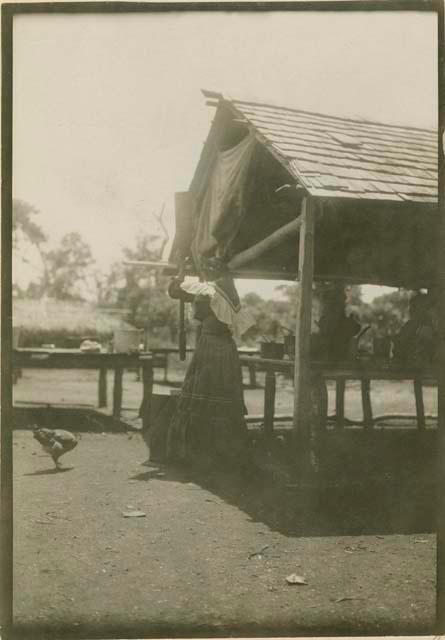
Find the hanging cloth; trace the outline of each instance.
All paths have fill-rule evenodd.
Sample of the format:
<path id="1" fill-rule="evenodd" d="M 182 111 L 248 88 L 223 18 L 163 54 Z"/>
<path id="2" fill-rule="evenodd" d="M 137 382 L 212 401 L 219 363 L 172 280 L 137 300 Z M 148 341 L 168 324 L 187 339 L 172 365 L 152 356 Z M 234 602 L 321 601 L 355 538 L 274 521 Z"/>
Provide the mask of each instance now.
<path id="1" fill-rule="evenodd" d="M 205 193 L 202 200 L 197 217 L 198 221 L 194 240 L 192 244 L 192 252 L 195 259 L 199 261 L 199 255 L 208 255 L 217 253 L 221 256 L 225 255 L 229 246 L 237 232 L 244 213 L 243 197 L 247 174 L 255 143 L 255 137 L 252 131 L 236 146 L 226 151 L 219 152 L 218 156 Z"/>

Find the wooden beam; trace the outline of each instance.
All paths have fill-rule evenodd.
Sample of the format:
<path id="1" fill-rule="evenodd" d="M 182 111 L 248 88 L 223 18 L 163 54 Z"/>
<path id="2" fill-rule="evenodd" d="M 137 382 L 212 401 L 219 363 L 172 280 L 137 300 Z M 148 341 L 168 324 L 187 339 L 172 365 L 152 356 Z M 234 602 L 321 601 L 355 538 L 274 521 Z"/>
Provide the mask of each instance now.
<path id="1" fill-rule="evenodd" d="M 295 346 L 294 385 L 294 418 L 293 425 L 300 473 L 310 470 L 311 448 L 311 420 L 312 414 L 310 352 L 312 305 L 312 292 L 314 265 L 314 230 L 315 204 L 313 199 L 307 195 L 302 202 L 301 225 L 299 244 L 299 298 L 297 312 Z"/>
<path id="2" fill-rule="evenodd" d="M 301 225 L 301 218 L 296 218 L 287 224 L 281 227 L 270 235 L 251 247 L 233 257 L 228 264 L 228 269 L 233 270 L 238 269 L 248 263 L 251 262 L 278 245 L 291 236 L 297 233 Z"/>
<path id="3" fill-rule="evenodd" d="M 371 285 L 401 287 L 412 289 L 416 289 L 431 286 L 431 282 L 424 281 L 412 282 L 397 280 L 382 280 L 378 278 L 371 278 L 363 276 L 354 276 L 317 273 L 313 275 L 315 281 L 322 281 L 343 282 L 344 284 Z M 246 269 L 242 266 L 228 269 L 234 278 L 245 279 L 287 280 L 294 281 L 298 278 L 298 272 L 285 270 L 281 271 L 277 271 L 256 269 L 252 270 Z M 163 270 L 164 275 L 177 275 L 179 268 L 177 264 L 172 262 L 158 261 L 141 261 L 130 260 L 122 262 L 124 265 L 135 266 L 142 268 Z M 196 276 L 197 274 L 194 269 L 190 268 L 185 270 L 185 275 Z M 244 254 L 244 251 L 233 258 L 233 260 Z M 254 248 L 250 247 L 246 252 Z"/>

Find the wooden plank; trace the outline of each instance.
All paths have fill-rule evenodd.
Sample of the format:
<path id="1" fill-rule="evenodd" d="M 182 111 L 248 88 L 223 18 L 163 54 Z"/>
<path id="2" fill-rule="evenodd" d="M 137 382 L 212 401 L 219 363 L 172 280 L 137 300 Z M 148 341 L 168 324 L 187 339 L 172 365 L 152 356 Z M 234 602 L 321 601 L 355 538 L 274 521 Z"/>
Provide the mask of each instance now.
<path id="1" fill-rule="evenodd" d="M 275 407 L 276 383 L 275 372 L 274 374 L 273 368 L 268 367 L 266 372 L 265 381 L 264 406 L 264 434 L 267 439 L 271 439 L 273 435 L 273 431 Z"/>
<path id="2" fill-rule="evenodd" d="M 321 189 L 311 188 L 311 194 L 321 198 L 345 198 L 356 199 L 358 198 L 366 200 L 396 201 L 398 202 L 409 201 L 411 198 L 407 195 L 403 198 L 399 195 L 388 193 L 372 192 L 367 192 L 361 193 L 344 191 L 336 189 L 328 189 L 330 188 Z M 417 200 L 422 202 L 423 200 Z"/>
<path id="3" fill-rule="evenodd" d="M 311 374 L 310 351 L 312 306 L 312 292 L 314 265 L 314 232 L 315 204 L 312 198 L 308 196 L 303 199 L 301 215 L 302 224 L 300 229 L 299 250 L 299 300 L 297 310 L 295 345 L 294 376 L 294 430 L 299 468 L 302 474 L 310 470 L 311 446 L 311 420 L 312 414 L 311 391 Z"/>
<path id="4" fill-rule="evenodd" d="M 361 380 L 361 394 L 362 400 L 363 418 L 363 422 L 365 429 L 372 429 L 374 424 L 372 408 L 371 399 L 371 388 L 370 379 L 365 378 Z"/>
<path id="5" fill-rule="evenodd" d="M 118 419 L 120 417 L 122 404 L 122 393 L 123 389 L 122 385 L 123 373 L 123 369 L 119 367 L 115 367 L 114 378 L 113 401 L 113 417 Z"/>
<path id="6" fill-rule="evenodd" d="M 248 367 L 250 383 L 250 387 L 253 388 L 257 388 L 258 386 L 256 376 L 256 366 L 253 364 L 249 364 Z"/>
<path id="7" fill-rule="evenodd" d="M 153 385 L 153 369 L 151 360 L 147 358 L 146 359 L 142 358 L 142 369 L 143 391 L 142 409 L 141 413 L 142 423 L 142 429 L 147 430 L 150 425 L 150 414 Z"/>
<path id="8" fill-rule="evenodd" d="M 416 408 L 417 424 L 419 430 L 425 430 L 425 417 L 423 395 L 422 380 L 416 377 L 413 382 L 414 391 L 415 397 Z"/>
<path id="9" fill-rule="evenodd" d="M 98 408 L 107 407 L 107 368 L 101 367 L 99 371 L 98 392 Z"/>
<path id="10" fill-rule="evenodd" d="M 336 428 L 340 430 L 344 429 L 345 419 L 344 407 L 345 389 L 345 379 L 337 379 L 336 384 Z"/>
<path id="11" fill-rule="evenodd" d="M 250 424 L 261 423 L 264 425 L 265 417 L 263 413 L 263 415 L 259 414 L 250 414 L 245 417 L 246 424 Z M 283 414 L 274 414 L 274 423 L 281 422 L 286 422 L 290 423 L 293 419 L 293 415 Z"/>
<path id="12" fill-rule="evenodd" d="M 168 369 L 169 359 L 169 355 L 167 352 L 164 356 L 164 381 L 165 383 L 168 382 Z M 184 352 L 184 356 L 183 360 L 185 360 L 186 356 L 187 349 L 185 348 Z"/>
<path id="13" fill-rule="evenodd" d="M 74 368 L 83 369 L 99 369 L 103 367 L 110 369 L 117 367 L 128 368 L 137 368 L 139 361 L 139 354 L 119 353 L 83 353 L 78 351 L 68 352 L 54 352 L 39 350 L 32 350 L 18 349 L 13 352 L 13 360 L 14 366 L 26 368 L 53 368 L 70 369 Z"/>
<path id="14" fill-rule="evenodd" d="M 251 262 L 273 248 L 277 246 L 293 235 L 297 233 L 301 225 L 300 217 L 295 219 L 281 227 L 265 238 L 256 244 L 241 252 L 232 258 L 228 264 L 229 270 L 239 269 L 241 267 Z"/>

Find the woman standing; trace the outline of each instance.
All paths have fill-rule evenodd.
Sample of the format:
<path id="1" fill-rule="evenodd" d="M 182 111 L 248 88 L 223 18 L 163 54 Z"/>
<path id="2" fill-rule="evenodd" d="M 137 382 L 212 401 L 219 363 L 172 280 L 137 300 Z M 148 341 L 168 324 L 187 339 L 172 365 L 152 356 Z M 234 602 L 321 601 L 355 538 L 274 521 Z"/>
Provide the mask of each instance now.
<path id="1" fill-rule="evenodd" d="M 169 427 L 167 439 L 167 459 L 174 462 L 190 462 L 199 464 L 230 463 L 243 465 L 247 451 L 247 429 L 244 417 L 246 412 L 243 395 L 242 372 L 237 349 L 233 336 L 240 310 L 240 302 L 232 278 L 223 272 L 221 262 L 216 259 L 208 259 L 204 282 L 186 283 L 174 278 L 169 288 L 169 296 L 194 303 L 194 317 L 201 322 L 200 334 L 194 355 L 187 371 L 178 401 L 177 408 Z"/>

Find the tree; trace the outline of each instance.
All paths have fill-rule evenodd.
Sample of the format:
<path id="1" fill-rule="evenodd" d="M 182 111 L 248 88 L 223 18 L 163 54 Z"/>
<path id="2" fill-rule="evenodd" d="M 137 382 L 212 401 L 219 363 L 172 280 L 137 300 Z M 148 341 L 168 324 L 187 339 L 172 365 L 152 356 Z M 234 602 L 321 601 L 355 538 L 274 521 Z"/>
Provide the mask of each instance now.
<path id="1" fill-rule="evenodd" d="M 137 327 L 145 329 L 147 333 L 153 337 L 163 334 L 167 331 L 169 340 L 173 342 L 177 341 L 178 325 L 178 314 L 177 305 L 167 294 L 169 278 L 164 276 L 160 270 L 145 270 L 138 266 L 123 264 L 128 261 L 160 260 L 169 239 L 167 231 L 163 223 L 163 207 L 159 215 L 152 214 L 161 230 L 161 234 L 153 233 L 140 234 L 135 240 L 134 245 L 123 249 L 123 260 L 115 263 L 101 287 L 101 303 L 128 310 L 127 320 Z M 166 337 L 162 335 L 161 340 Z"/>
<path id="2" fill-rule="evenodd" d="M 39 224 L 35 222 L 35 217 L 39 215 L 39 211 L 32 205 L 20 199 L 13 199 L 12 229 L 13 261 L 13 290 L 16 296 L 28 295 L 30 289 L 38 284 L 43 276 L 46 267 L 45 262 L 44 246 L 47 240 L 47 236 Z"/>
<path id="3" fill-rule="evenodd" d="M 282 299 L 274 300 L 265 300 L 255 293 L 251 292 L 245 295 L 242 300 L 242 305 L 255 318 L 256 326 L 249 333 L 252 338 L 260 339 L 266 337 L 270 339 L 282 340 L 283 336 L 294 330 L 296 313 L 296 287 L 291 285 L 283 285 L 276 288 L 281 292 Z"/>
<path id="4" fill-rule="evenodd" d="M 13 203 L 13 285 L 15 294 L 19 296 L 36 297 L 46 296 L 60 299 L 79 300 L 94 296 L 93 292 L 96 288 L 95 275 L 92 269 L 94 261 L 90 247 L 77 232 L 66 234 L 55 249 L 47 250 L 47 235 L 34 218 L 40 213 L 34 206 L 22 200 L 16 199 Z"/>
<path id="5" fill-rule="evenodd" d="M 33 220 L 33 216 L 39 215 L 39 211 L 32 205 L 20 199 L 13 199 L 13 215 L 12 219 L 13 237 L 13 246 L 14 248 L 18 246 L 20 242 L 20 235 L 24 236 L 33 244 L 37 246 L 45 243 L 47 239 L 46 235 L 39 225 Z"/>
<path id="6" fill-rule="evenodd" d="M 402 289 L 377 297 L 369 304 L 363 306 L 361 317 L 363 322 L 372 326 L 375 337 L 390 337 L 396 335 L 409 318 L 409 301 L 412 296 L 412 292 Z"/>
<path id="7" fill-rule="evenodd" d="M 90 247 L 78 232 L 71 232 L 62 237 L 60 244 L 56 249 L 46 252 L 45 257 L 46 268 L 45 277 L 41 286 L 41 291 L 48 296 L 62 300 L 82 300 L 86 298 L 91 287 L 93 278 L 92 267 L 95 262 Z"/>

